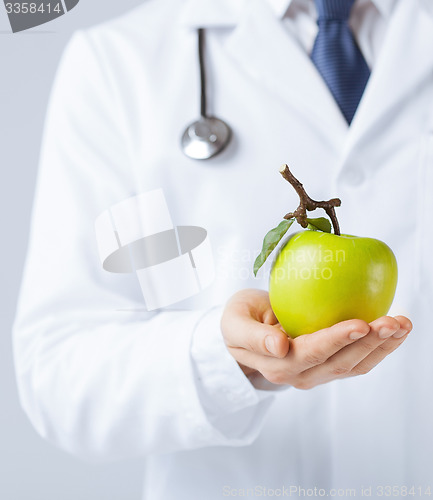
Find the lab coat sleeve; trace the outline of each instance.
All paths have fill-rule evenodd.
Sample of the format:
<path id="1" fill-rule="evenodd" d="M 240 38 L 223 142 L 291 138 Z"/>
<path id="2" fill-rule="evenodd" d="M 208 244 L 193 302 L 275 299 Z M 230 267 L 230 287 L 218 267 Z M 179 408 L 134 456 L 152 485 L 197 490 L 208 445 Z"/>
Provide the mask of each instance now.
<path id="1" fill-rule="evenodd" d="M 33 209 L 29 246 L 14 329 L 14 354 L 20 399 L 23 407 L 37 431 L 48 440 L 69 452 L 90 460 L 104 460 L 212 446 L 241 446 L 251 443 L 258 434 L 274 397 L 273 391 L 258 390 L 244 375 L 225 347 L 220 330 L 221 305 L 210 310 L 145 312 L 138 284 L 131 275 L 114 275 L 104 271 L 99 261 L 94 230 L 94 219 L 109 206 L 136 193 L 131 165 L 133 158 L 115 92 L 95 42 L 86 31 L 74 35 L 61 61 L 49 105 Z"/>

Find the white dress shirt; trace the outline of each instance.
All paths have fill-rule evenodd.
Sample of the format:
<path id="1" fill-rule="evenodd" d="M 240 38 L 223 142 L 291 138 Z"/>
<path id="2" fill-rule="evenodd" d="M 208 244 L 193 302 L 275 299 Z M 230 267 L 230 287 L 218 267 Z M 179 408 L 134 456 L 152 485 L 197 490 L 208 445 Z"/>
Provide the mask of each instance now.
<path id="1" fill-rule="evenodd" d="M 352 9 L 349 22 L 354 36 L 367 63 L 371 70 L 381 46 L 392 9 L 395 0 L 356 0 Z M 309 54 L 311 53 L 318 30 L 317 21 L 317 11 L 313 0 L 268 0 L 277 15 L 283 18 L 287 28 Z"/>

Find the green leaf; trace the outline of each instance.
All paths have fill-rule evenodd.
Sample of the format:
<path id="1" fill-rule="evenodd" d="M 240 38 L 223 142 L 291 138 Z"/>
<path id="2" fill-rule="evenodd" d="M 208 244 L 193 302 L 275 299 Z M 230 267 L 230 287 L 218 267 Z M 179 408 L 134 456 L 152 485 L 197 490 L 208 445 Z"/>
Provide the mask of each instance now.
<path id="1" fill-rule="evenodd" d="M 331 233 L 331 229 L 332 229 L 330 221 L 326 218 L 322 217 L 320 218 L 307 218 L 308 224 L 307 229 L 318 231 L 317 230 L 324 232 Z"/>
<path id="2" fill-rule="evenodd" d="M 254 263 L 254 275 L 256 276 L 259 269 L 263 265 L 267 258 L 277 245 L 290 227 L 293 223 L 294 219 L 285 220 L 285 219 L 275 228 L 269 231 L 266 235 L 264 239 L 261 253 L 259 254 Z"/>

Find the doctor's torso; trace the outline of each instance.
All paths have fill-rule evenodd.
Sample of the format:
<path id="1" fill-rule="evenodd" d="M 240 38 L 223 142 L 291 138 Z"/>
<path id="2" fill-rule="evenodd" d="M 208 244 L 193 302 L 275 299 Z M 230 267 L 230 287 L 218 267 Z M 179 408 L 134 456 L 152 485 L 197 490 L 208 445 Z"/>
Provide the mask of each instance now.
<path id="1" fill-rule="evenodd" d="M 417 2 L 397 1 L 357 115 L 349 128 L 312 63 L 264 0 L 252 0 L 247 8 L 230 10 L 213 24 L 205 19 L 211 112 L 229 123 L 235 136 L 228 149 L 212 160 L 201 162 L 188 159 L 180 150 L 180 137 L 187 124 L 197 118 L 199 95 L 196 31 L 185 15 L 186 2 L 152 0 L 126 17 L 88 32 L 103 62 L 128 151 L 123 178 L 116 191 L 104 194 L 102 182 L 99 196 L 107 206 L 138 193 L 162 187 L 175 223 L 202 226 L 208 231 L 216 264 L 216 281 L 200 295 L 172 307 L 182 309 L 223 304 L 236 290 L 253 287 L 266 289 L 268 265 L 254 280 L 251 268 L 266 232 L 298 205 L 296 194 L 278 172 L 281 163 L 288 163 L 314 199 L 342 198 L 338 214 L 343 232 L 382 239 L 394 250 L 399 266 L 399 283 L 391 314 L 407 314 L 414 322 L 414 331 L 408 342 L 369 374 L 304 391 L 289 389 L 278 394 L 258 439 L 248 447 L 210 448 L 148 458 L 145 486 L 148 499 L 223 498 L 225 486 L 248 489 L 261 485 L 274 489 L 295 484 L 311 488 L 357 488 L 373 486 L 373 498 L 384 485 L 433 487 L 433 370 L 430 359 L 433 343 L 427 316 L 433 297 L 431 251 L 433 240 L 430 222 L 433 208 L 433 58 L 426 47 L 433 46 L 433 17 Z"/>

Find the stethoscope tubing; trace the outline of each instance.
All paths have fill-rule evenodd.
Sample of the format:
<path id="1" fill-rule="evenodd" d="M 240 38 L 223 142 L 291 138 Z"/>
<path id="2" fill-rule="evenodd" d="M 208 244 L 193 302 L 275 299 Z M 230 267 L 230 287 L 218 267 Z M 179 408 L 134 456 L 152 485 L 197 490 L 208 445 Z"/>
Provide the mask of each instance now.
<path id="1" fill-rule="evenodd" d="M 202 28 L 198 28 L 198 56 L 199 60 L 200 80 L 200 113 L 202 117 L 207 118 L 207 79 L 205 57 L 205 30 Z"/>

